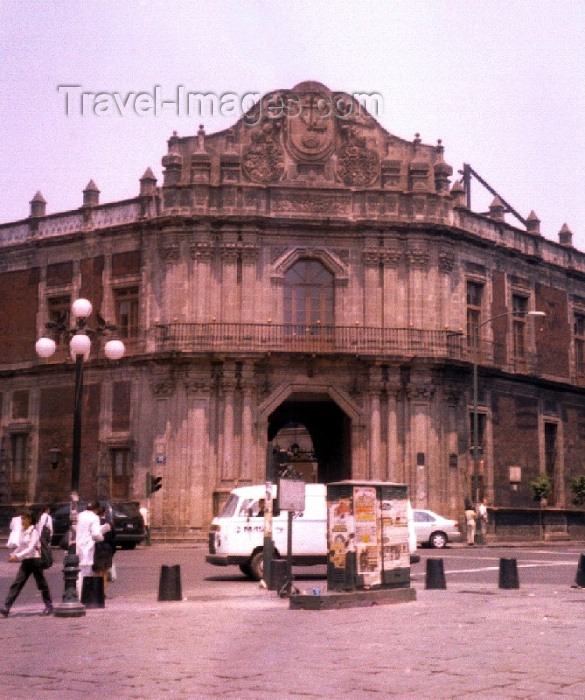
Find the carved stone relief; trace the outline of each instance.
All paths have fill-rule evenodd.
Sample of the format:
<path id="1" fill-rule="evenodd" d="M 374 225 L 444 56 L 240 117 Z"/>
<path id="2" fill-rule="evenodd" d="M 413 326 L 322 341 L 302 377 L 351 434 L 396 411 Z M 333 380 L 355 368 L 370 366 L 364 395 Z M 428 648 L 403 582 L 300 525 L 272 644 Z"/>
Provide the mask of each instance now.
<path id="1" fill-rule="evenodd" d="M 372 184 L 380 176 L 380 161 L 379 154 L 375 150 L 368 148 L 366 138 L 360 135 L 355 127 L 348 125 L 342 125 L 340 129 L 342 137 L 342 142 L 338 150 L 337 166 L 336 171 L 338 176 L 346 185 L 364 187 Z"/>
<path id="2" fill-rule="evenodd" d="M 244 171 L 251 180 L 262 184 L 277 182 L 281 177 L 284 171 L 284 154 L 279 142 L 279 127 L 273 120 L 266 120 L 259 129 L 254 130 L 251 137 L 253 143 L 244 151 L 243 164 Z"/>
<path id="3" fill-rule="evenodd" d="M 331 96 L 324 92 L 308 91 L 294 96 L 294 112 L 285 118 L 286 147 L 294 158 L 303 161 L 314 161 L 322 160 L 330 154 L 334 147 L 335 125 L 335 118 L 329 114 L 330 108 Z"/>

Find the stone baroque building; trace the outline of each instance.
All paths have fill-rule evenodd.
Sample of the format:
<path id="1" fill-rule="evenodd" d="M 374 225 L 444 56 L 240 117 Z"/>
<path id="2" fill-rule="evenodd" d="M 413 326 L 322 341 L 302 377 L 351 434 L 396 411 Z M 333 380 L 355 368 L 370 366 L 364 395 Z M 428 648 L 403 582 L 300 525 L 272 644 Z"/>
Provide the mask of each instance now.
<path id="1" fill-rule="evenodd" d="M 137 198 L 102 205 L 96 185 L 90 181 L 79 210 L 47 215 L 42 194 L 35 195 L 28 219 L 0 225 L 0 411 L 1 429 L 0 494 L 3 504 L 67 500 L 70 482 L 74 372 L 63 337 L 50 360 L 36 358 L 35 343 L 48 322 L 68 313 L 72 300 L 84 295 L 104 318 L 116 321 L 128 355 L 117 364 L 106 361 L 96 342 L 85 367 L 81 494 L 144 499 L 146 472 L 163 476 L 163 487 L 152 499 L 153 532 L 199 536 L 233 485 L 265 481 L 267 445 L 284 429 L 302 425 L 309 433 L 320 480 L 373 479 L 407 482 L 414 505 L 457 517 L 472 490 L 473 328 L 478 328 L 478 432 L 482 453 L 479 468 L 482 494 L 501 511 L 534 507 L 529 484 L 540 472 L 551 475 L 555 487 L 548 503 L 566 515 L 573 510 L 570 480 L 585 473 L 585 255 L 573 248 L 571 231 L 564 226 L 556 243 L 542 237 L 537 216 L 531 213 L 523 230 L 506 222 L 504 205 L 496 197 L 487 215 L 471 212 L 462 182 L 454 181 L 442 147 L 390 135 L 352 97 L 311 82 L 266 96 L 230 130 L 169 139 L 161 187 L 149 168 L 141 179 Z M 51 470 L 48 452 L 53 445 L 62 451 L 59 466 Z M 529 310 L 546 311 L 546 319 L 527 317 Z"/>

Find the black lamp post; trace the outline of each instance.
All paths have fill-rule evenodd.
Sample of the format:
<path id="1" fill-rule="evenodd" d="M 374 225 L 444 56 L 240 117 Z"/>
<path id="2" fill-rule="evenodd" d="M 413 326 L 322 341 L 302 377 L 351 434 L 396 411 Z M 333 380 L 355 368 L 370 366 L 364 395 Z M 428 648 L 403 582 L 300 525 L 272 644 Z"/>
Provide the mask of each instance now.
<path id="1" fill-rule="evenodd" d="M 512 315 L 518 315 L 536 317 L 542 317 L 547 316 L 543 311 L 535 311 L 537 310 L 524 312 L 508 311 L 501 313 L 489 318 L 482 322 L 473 326 L 473 480 L 472 495 L 476 506 L 479 502 L 480 497 L 479 478 L 479 437 L 478 414 L 478 360 L 479 328 L 496 319 Z M 479 528 L 476 532 L 476 541 L 479 545 L 484 543 Z"/>
<path id="2" fill-rule="evenodd" d="M 100 334 L 106 330 L 115 330 L 116 327 L 101 323 L 95 331 L 87 327 L 87 320 L 92 311 L 92 304 L 87 299 L 77 299 L 72 305 L 72 312 L 76 325 L 70 329 L 65 328 L 63 324 L 50 324 L 58 330 L 69 336 L 69 345 L 72 357 L 75 361 L 75 389 L 73 431 L 73 446 L 71 480 L 70 524 L 68 550 L 64 560 L 63 574 L 64 578 L 64 590 L 61 604 L 55 606 L 54 614 L 59 617 L 79 617 L 85 615 L 85 608 L 78 598 L 76 584 L 79 571 L 79 559 L 76 553 L 76 528 L 78 512 L 81 446 L 81 428 L 83 381 L 83 363 L 89 356 L 91 348 L 91 336 Z M 106 358 L 114 360 L 122 358 L 126 349 L 120 340 L 109 340 L 104 347 Z M 36 350 L 39 357 L 48 358 L 55 352 L 56 344 L 52 338 L 42 337 L 36 342 Z"/>

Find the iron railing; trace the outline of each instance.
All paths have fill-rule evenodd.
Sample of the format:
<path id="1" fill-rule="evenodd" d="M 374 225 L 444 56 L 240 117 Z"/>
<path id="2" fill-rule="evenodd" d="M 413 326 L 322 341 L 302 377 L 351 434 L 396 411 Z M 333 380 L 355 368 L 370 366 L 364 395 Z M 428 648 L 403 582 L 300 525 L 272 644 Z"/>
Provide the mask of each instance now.
<path id="1" fill-rule="evenodd" d="M 433 358 L 474 363 L 474 353 L 465 336 L 458 331 L 405 328 L 388 328 L 353 326 L 338 326 L 286 324 L 250 324 L 209 322 L 157 324 L 136 338 L 123 338 L 127 357 L 149 354 L 172 353 L 279 353 L 355 355 L 395 358 L 402 360 L 412 358 Z M 478 348 L 478 366 L 493 367 L 512 373 L 533 374 L 538 372 L 536 358 L 532 353 L 520 358 L 509 357 L 505 347 L 481 339 Z M 46 363 L 55 364 L 71 362 L 67 346 L 58 346 L 57 351 Z M 91 360 L 104 360 L 103 353 L 97 348 Z"/>
<path id="2" fill-rule="evenodd" d="M 462 358 L 463 343 L 459 333 L 442 330 L 424 330 L 408 328 L 391 328 L 332 326 L 319 325 L 210 323 L 194 324 L 177 323 L 155 326 L 154 331 L 154 348 L 156 352 L 202 352 L 219 350 L 241 352 L 331 353 L 335 354 L 388 355 Z"/>

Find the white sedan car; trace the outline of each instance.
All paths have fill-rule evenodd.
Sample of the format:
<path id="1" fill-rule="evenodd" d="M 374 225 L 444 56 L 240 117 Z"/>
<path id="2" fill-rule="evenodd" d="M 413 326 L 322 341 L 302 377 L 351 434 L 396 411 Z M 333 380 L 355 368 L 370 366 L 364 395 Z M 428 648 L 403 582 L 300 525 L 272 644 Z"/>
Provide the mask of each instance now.
<path id="1" fill-rule="evenodd" d="M 434 548 L 444 548 L 448 542 L 459 541 L 462 536 L 457 521 L 451 519 L 447 519 L 429 510 L 421 509 L 413 509 L 414 526 L 418 544 L 423 545 L 428 545 Z"/>

